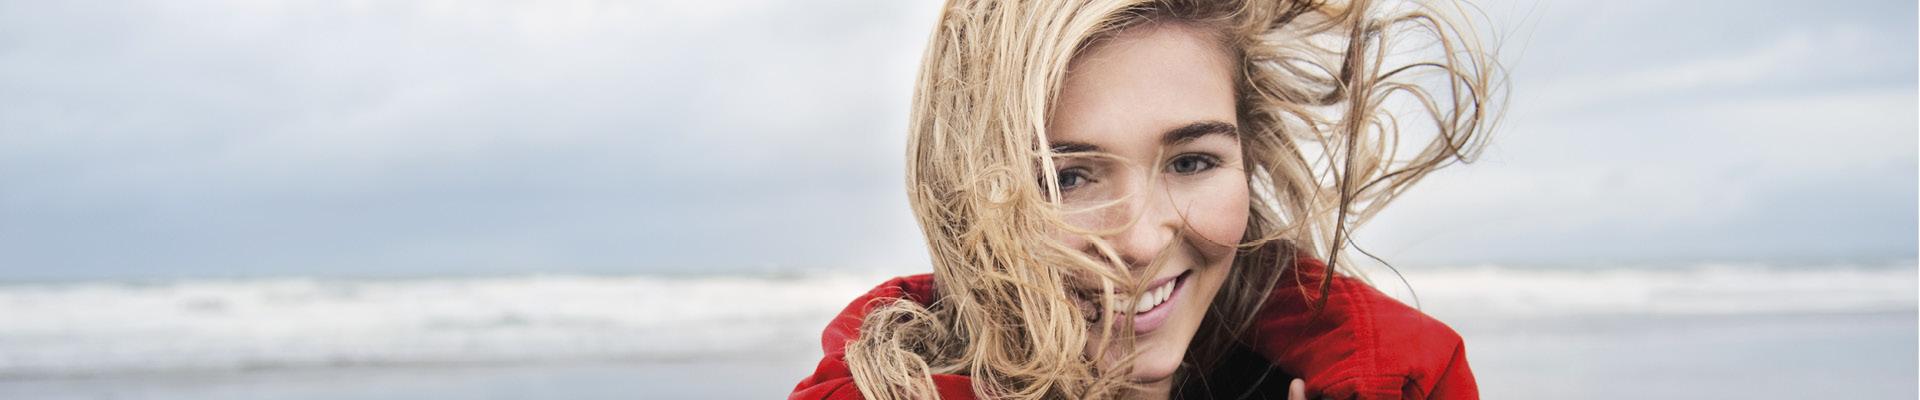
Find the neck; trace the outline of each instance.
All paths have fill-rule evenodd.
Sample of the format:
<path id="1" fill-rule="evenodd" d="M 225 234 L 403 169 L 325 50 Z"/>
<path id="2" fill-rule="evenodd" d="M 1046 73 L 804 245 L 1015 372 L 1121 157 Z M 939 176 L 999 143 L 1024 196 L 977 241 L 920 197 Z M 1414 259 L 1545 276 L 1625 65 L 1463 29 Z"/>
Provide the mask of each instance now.
<path id="1" fill-rule="evenodd" d="M 1140 386 L 1140 390 L 1134 392 L 1128 399 L 1139 400 L 1163 400 L 1170 399 L 1173 385 L 1173 379 L 1164 379 L 1159 381 L 1145 383 Z"/>

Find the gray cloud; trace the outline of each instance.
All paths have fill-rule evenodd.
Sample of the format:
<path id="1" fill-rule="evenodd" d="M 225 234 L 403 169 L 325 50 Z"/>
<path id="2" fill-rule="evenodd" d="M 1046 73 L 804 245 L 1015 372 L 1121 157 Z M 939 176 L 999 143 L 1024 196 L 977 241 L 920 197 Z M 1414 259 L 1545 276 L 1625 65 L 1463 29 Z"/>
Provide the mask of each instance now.
<path id="1" fill-rule="evenodd" d="M 1916 249 L 1915 29 L 1912 4 L 1831 3 L 1628 2 L 1543 2 L 1537 7 L 1492 8 L 1497 19 L 1527 22 L 1509 29 L 1508 62 L 1514 69 L 1513 100 L 1506 124 L 1483 162 L 1440 174 L 1379 219 L 1361 237 L 1390 259 L 1450 263 L 1495 262 L 1571 264 L 1634 262 L 1734 261 L 1837 262 L 1913 258 Z"/>
<path id="2" fill-rule="evenodd" d="M 938 10 L 935 2 L 503 2 L 462 4 L 295 2 L 0 2 L 0 280 L 277 275 L 418 275 L 447 273 L 725 271 L 795 268 L 925 269 L 924 254 L 901 189 L 904 116 L 921 44 Z M 1912 256 L 1915 240 L 1914 5 L 1596 1 L 1486 4 L 1505 30 L 1516 79 L 1510 122 L 1483 163 L 1441 173 L 1363 231 L 1364 244 L 1407 262 L 1580 262 L 1591 260 L 1865 257 Z"/>
<path id="3" fill-rule="evenodd" d="M 6 2 L 0 41 L 0 186 L 0 278 L 318 274 L 369 275 L 534 271 L 756 270 L 770 266 L 881 266 L 915 253 L 864 248 L 915 245 L 899 186 L 903 118 L 920 36 L 932 18 L 930 5 L 779 3 L 604 5 L 544 2 L 469 4 L 445 10 L 425 3 L 342 4 L 331 2 L 136 3 L 113 7 Z"/>

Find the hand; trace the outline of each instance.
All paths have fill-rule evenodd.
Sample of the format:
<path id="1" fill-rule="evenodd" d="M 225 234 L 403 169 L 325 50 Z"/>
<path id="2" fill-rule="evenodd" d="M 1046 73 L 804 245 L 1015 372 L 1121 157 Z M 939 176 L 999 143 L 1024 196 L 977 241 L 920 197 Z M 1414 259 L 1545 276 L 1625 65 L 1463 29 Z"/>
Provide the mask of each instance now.
<path id="1" fill-rule="evenodd" d="M 1293 379 L 1289 386 L 1289 393 L 1288 400 L 1307 400 L 1304 381 L 1300 379 Z"/>

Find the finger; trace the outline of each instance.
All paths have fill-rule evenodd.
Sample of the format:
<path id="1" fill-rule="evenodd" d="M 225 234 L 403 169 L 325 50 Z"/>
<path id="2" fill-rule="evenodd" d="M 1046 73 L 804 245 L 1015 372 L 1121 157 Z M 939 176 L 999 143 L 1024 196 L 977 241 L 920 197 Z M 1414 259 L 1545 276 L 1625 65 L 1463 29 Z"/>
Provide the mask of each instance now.
<path id="1" fill-rule="evenodd" d="M 1289 400 L 1306 400 L 1305 387 L 1304 381 L 1300 379 L 1295 379 L 1291 381 L 1289 388 Z"/>

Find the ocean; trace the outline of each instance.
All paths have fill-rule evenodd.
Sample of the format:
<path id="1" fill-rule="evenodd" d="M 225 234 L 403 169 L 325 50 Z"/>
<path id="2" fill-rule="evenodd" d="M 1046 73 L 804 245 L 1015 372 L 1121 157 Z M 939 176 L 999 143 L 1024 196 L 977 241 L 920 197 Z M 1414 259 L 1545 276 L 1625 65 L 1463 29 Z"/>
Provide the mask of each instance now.
<path id="1" fill-rule="evenodd" d="M 810 371 L 819 354 L 818 330 L 850 300 L 888 277 L 885 273 L 844 271 L 773 276 L 614 276 L 554 275 L 394 279 L 302 278 L 0 284 L 0 399 L 779 398 Z M 1529 268 L 1494 265 L 1401 269 L 1401 274 L 1370 272 L 1375 285 L 1447 322 L 1465 337 L 1472 367 L 1485 398 L 1916 398 L 1919 278 L 1911 260 L 1890 263 L 1783 266 L 1744 264 Z"/>

